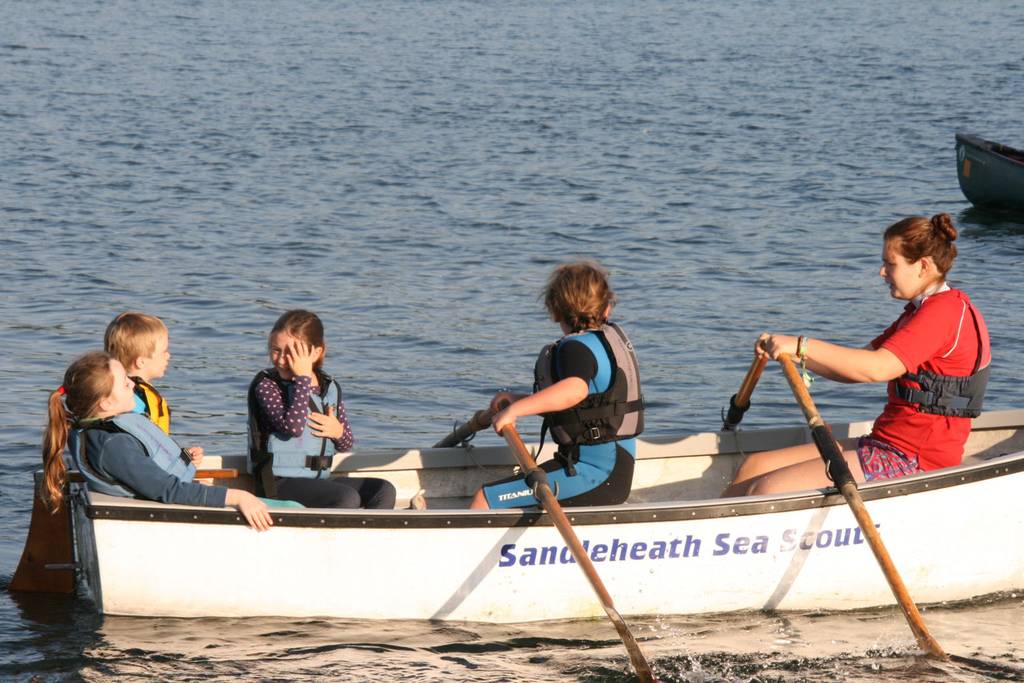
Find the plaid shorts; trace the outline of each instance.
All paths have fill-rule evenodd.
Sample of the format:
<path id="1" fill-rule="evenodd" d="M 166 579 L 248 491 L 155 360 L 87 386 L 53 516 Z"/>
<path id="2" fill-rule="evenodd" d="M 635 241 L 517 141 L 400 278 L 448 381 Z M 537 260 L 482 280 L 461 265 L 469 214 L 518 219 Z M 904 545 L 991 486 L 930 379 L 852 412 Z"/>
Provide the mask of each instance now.
<path id="1" fill-rule="evenodd" d="M 921 472 L 917 455 L 909 456 L 887 443 L 863 435 L 857 442 L 857 453 L 866 481 L 895 478 Z"/>

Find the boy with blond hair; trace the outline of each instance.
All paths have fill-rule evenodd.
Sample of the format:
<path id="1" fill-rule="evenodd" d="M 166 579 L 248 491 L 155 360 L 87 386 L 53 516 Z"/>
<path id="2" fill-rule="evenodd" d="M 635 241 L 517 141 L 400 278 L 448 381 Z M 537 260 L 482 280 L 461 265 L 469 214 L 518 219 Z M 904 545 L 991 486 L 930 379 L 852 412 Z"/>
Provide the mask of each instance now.
<path id="1" fill-rule="evenodd" d="M 170 407 L 151 381 L 161 378 L 165 374 L 169 360 L 169 334 L 166 325 L 158 317 L 135 311 L 129 311 L 116 316 L 106 328 L 103 348 L 124 366 L 130 379 L 135 383 L 136 406 L 135 411 L 146 415 L 166 433 L 170 434 Z M 202 448 L 194 446 L 187 449 L 196 465 L 202 459 Z"/>

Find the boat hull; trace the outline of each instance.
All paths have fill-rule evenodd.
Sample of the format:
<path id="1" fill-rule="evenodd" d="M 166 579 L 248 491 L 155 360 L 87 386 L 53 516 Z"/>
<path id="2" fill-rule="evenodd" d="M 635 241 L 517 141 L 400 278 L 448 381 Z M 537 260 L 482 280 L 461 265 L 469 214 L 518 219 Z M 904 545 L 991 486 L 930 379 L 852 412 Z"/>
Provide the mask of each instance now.
<path id="1" fill-rule="evenodd" d="M 1024 154 L 1011 148 L 970 135 L 956 134 L 957 164 L 959 184 L 966 198 L 975 206 L 1024 210 Z"/>
<path id="2" fill-rule="evenodd" d="M 604 612 L 546 515 L 533 511 L 275 511 L 276 527 L 264 534 L 250 530 L 234 512 L 202 510 L 96 496 L 78 490 L 73 505 L 82 573 L 99 610 L 108 614 L 187 617 L 285 616 L 509 622 L 597 617 Z M 894 603 L 890 590 L 842 497 L 814 492 L 778 496 L 566 510 L 622 615 L 688 614 L 737 610 L 853 609 Z M 862 487 L 862 496 L 913 598 L 920 602 L 960 600 L 1024 585 L 1024 453 L 898 481 Z"/>

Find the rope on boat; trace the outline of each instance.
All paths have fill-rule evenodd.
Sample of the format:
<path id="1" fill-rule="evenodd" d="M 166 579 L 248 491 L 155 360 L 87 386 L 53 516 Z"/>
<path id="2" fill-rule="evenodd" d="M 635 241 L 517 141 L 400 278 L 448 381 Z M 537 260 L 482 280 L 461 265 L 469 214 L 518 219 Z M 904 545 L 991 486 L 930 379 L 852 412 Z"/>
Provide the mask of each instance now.
<path id="1" fill-rule="evenodd" d="M 470 443 L 475 437 L 478 432 L 474 431 L 467 436 L 457 445 L 462 447 L 469 458 L 479 469 L 484 470 L 485 469 L 474 456 L 473 451 L 476 448 Z M 460 423 L 456 420 L 453 425 L 453 431 L 456 431 L 466 423 Z"/>

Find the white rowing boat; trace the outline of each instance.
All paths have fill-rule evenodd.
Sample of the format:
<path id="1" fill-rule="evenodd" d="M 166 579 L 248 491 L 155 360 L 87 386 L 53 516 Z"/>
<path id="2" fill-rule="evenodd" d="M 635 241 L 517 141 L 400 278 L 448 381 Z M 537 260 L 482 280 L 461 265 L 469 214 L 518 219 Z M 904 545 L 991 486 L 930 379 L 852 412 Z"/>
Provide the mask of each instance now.
<path id="1" fill-rule="evenodd" d="M 605 614 L 546 514 L 539 511 L 471 511 L 463 508 L 479 484 L 509 474 L 514 459 L 505 447 L 367 451 L 336 457 L 335 473 L 389 478 L 406 499 L 422 487 L 432 505 L 429 511 L 274 510 L 275 527 L 264 534 L 250 530 L 236 511 L 167 505 L 95 494 L 73 483 L 69 501 L 74 530 L 75 568 L 97 608 L 105 614 L 189 617 L 288 616 L 507 622 L 596 617 Z M 848 506 L 834 491 L 817 490 L 783 495 L 717 499 L 745 453 L 810 441 L 807 427 L 655 437 L 639 442 L 633 492 L 626 505 L 565 510 L 622 615 L 688 614 L 736 610 L 847 609 L 893 604 L 893 596 Z M 976 419 L 962 466 L 860 487 L 862 497 L 914 600 L 925 603 L 958 600 L 1024 586 L 1024 410 L 989 412 Z M 837 439 L 867 433 L 870 422 L 832 426 Z M 207 458 L 203 465 L 244 469 L 244 457 Z M 228 485 L 248 484 L 243 474 Z"/>

